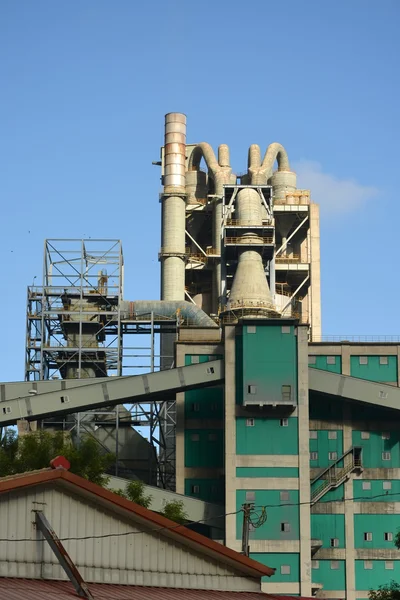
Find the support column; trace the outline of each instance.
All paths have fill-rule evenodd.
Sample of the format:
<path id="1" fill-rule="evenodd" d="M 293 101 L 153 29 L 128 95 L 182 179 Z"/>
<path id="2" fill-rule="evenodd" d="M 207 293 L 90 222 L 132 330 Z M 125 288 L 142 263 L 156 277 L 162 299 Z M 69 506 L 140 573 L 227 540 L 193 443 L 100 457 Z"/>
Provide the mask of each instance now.
<path id="1" fill-rule="evenodd" d="M 226 546 L 236 549 L 236 514 L 228 514 L 236 512 L 236 397 L 235 374 L 235 326 L 225 326 L 224 334 L 225 340 L 225 485 L 226 499 L 225 503 L 226 511 Z"/>
<path id="2" fill-rule="evenodd" d="M 309 400 L 308 377 L 308 328 L 305 326 L 298 326 L 297 332 L 298 346 L 298 426 L 299 448 L 299 499 L 300 505 L 299 509 L 300 525 L 300 595 L 311 598 L 311 543 L 310 490 L 309 445 Z"/>
<path id="3" fill-rule="evenodd" d="M 345 531 L 345 543 L 346 547 L 345 551 L 346 561 L 345 569 L 346 575 L 346 600 L 355 600 L 356 596 L 355 585 L 355 562 L 354 539 L 354 504 L 352 500 L 353 496 L 353 479 L 351 476 L 348 481 L 344 483 L 344 496 L 345 500 L 344 505 Z M 352 447 L 352 431 L 351 408 L 347 403 L 343 408 L 343 451 L 345 452 Z"/>
<path id="4" fill-rule="evenodd" d="M 310 217 L 310 253 L 311 263 L 310 268 L 311 282 L 309 293 L 311 292 L 311 306 L 309 306 L 311 314 L 311 339 L 317 341 L 321 340 L 321 294 L 320 271 L 320 230 L 319 205 L 312 203 L 309 205 Z"/>

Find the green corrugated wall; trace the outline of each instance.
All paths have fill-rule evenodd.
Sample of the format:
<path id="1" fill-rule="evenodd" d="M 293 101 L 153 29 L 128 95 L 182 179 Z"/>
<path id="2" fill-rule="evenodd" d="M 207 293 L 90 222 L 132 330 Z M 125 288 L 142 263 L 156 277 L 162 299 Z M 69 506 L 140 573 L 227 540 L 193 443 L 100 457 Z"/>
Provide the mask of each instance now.
<path id="1" fill-rule="evenodd" d="M 247 417 L 238 417 L 236 420 L 236 452 L 240 455 L 249 455 L 253 454 L 258 455 L 298 455 L 298 419 L 295 417 L 289 417 L 287 426 L 281 426 L 281 419 L 274 418 L 254 418 L 254 426 L 247 426 Z"/>
<path id="2" fill-rule="evenodd" d="M 263 402 L 267 399 L 272 402 L 282 400 L 282 386 L 290 386 L 293 400 L 297 403 L 297 339 L 295 335 L 295 328 L 291 325 L 274 324 L 266 322 L 261 325 L 243 325 L 241 340 L 237 338 L 236 353 L 236 382 L 237 402 L 244 405 L 246 400 Z M 256 394 L 249 394 L 249 386 L 254 386 Z"/>
<path id="3" fill-rule="evenodd" d="M 364 354 L 362 358 L 367 358 L 368 364 L 360 364 L 360 356 L 350 356 L 350 372 L 351 376 L 372 381 L 385 382 L 397 382 L 397 356 L 389 356 L 385 357 L 388 364 L 380 364 L 380 356 L 369 356 L 365 357 Z"/>

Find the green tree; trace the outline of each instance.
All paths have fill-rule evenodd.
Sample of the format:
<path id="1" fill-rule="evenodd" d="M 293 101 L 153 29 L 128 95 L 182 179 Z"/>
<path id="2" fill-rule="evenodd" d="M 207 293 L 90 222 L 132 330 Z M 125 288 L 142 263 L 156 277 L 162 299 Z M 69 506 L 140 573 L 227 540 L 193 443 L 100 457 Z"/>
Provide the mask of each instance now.
<path id="1" fill-rule="evenodd" d="M 104 474 L 115 460 L 115 456 L 111 454 L 104 454 L 95 439 L 89 436 L 85 436 L 81 440 L 79 447 L 74 446 L 70 437 L 62 432 L 52 432 L 41 430 L 23 435 L 18 437 L 14 431 L 8 430 L 3 437 L 0 443 L 0 477 L 49 467 L 51 460 L 59 455 L 65 456 L 71 465 L 71 472 L 100 485 L 105 485 L 110 478 Z"/>
<path id="2" fill-rule="evenodd" d="M 400 584 L 393 580 L 388 584 L 382 585 L 377 588 L 379 589 L 375 591 L 370 589 L 369 596 L 369 600 L 400 600 Z"/>
<path id="3" fill-rule="evenodd" d="M 164 502 L 163 510 L 161 512 L 162 515 L 169 519 L 178 523 L 183 523 L 188 520 L 188 516 L 184 508 L 184 502 L 180 500 L 174 500 L 169 502 Z"/>
<path id="4" fill-rule="evenodd" d="M 394 542 L 396 547 L 399 549 L 400 549 L 400 530 L 398 530 L 398 531 L 395 538 Z"/>
<path id="5" fill-rule="evenodd" d="M 133 480 L 127 484 L 125 491 L 125 497 L 139 505 L 145 508 L 149 508 L 151 504 L 152 500 L 152 495 L 145 495 L 144 482 L 137 480 Z"/>

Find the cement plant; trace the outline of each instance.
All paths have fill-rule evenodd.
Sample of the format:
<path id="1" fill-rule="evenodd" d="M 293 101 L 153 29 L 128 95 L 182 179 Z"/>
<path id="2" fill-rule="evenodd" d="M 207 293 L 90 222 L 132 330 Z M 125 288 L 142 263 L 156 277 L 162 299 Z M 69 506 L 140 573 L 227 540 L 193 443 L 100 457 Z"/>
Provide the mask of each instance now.
<path id="1" fill-rule="evenodd" d="M 275 570 L 272 577 L 263 577 L 262 590 L 271 594 L 353 600 L 366 600 L 370 589 L 400 578 L 400 553 L 393 544 L 400 521 L 400 343 L 382 339 L 324 339 L 321 328 L 320 241 L 319 205 L 308 190 L 298 189 L 287 151 L 280 143 L 241 149 L 248 168 L 238 175 L 232 171 L 229 146 L 222 144 L 215 150 L 207 143 L 186 143 L 186 115 L 171 112 L 165 116 L 165 139 L 153 175 L 161 177 L 162 191 L 154 206 L 160 206 L 162 223 L 158 256 L 161 272 L 160 299 L 127 298 L 124 293 L 124 257 L 120 239 L 46 239 L 44 248 L 42 281 L 27 290 L 25 382 L 0 384 L 0 427 L 18 426 L 19 436 L 39 428 L 68 431 L 77 442 L 84 435 L 94 436 L 104 451 L 117 455 L 111 479 L 115 488 L 127 479 L 141 479 L 157 504 L 168 498 L 182 498 L 189 518 L 199 522 L 196 531 Z"/>

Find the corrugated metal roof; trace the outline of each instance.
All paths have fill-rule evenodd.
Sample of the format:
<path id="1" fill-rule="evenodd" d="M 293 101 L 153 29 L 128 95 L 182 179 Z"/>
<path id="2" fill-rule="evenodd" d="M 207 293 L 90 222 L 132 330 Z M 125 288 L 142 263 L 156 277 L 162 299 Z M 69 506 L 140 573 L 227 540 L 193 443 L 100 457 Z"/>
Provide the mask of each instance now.
<path id="1" fill-rule="evenodd" d="M 259 592 L 241 592 L 219 591 L 185 589 L 130 586 L 107 584 L 89 584 L 88 586 L 95 600 L 161 600 L 208 600 L 264 600 L 273 600 L 277 597 Z M 0 597 L 9 600 L 72 600 L 78 597 L 71 583 L 64 581 L 54 581 L 0 578 Z M 303 600 L 300 598 L 295 598 L 288 596 L 280 596 L 278 600 Z"/>
<path id="2" fill-rule="evenodd" d="M 194 547 L 199 551 L 207 554 L 252 577 L 270 576 L 274 574 L 275 570 L 258 562 L 183 526 L 179 526 L 165 517 L 125 499 L 110 491 L 65 470 L 59 469 L 46 469 L 39 471 L 25 473 L 18 476 L 0 478 L 0 493 L 6 493 L 32 486 L 36 486 L 45 484 L 50 485 L 57 483 L 72 487 L 75 493 L 88 495 L 96 499 L 100 499 L 107 504 L 107 508 L 113 511 L 117 508 L 125 510 L 138 520 L 164 531 L 170 537 L 184 544 Z"/>

